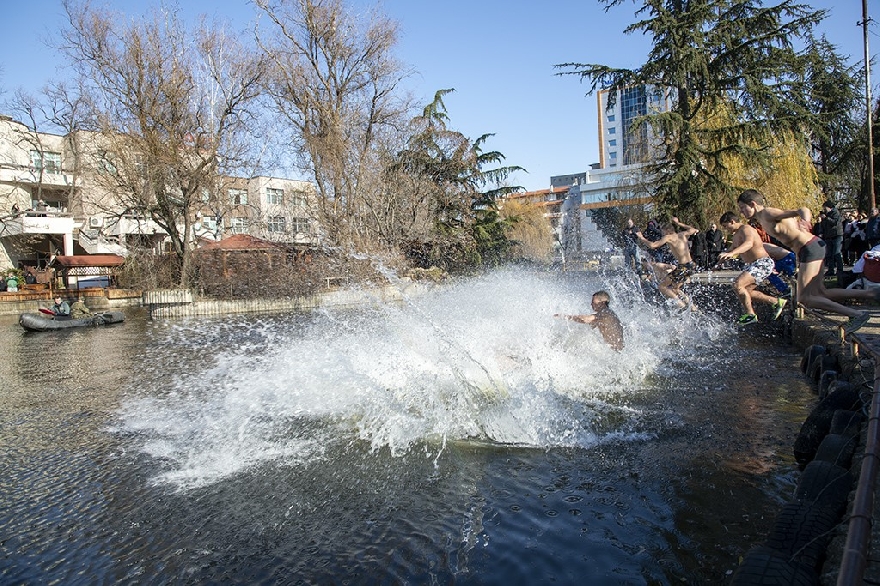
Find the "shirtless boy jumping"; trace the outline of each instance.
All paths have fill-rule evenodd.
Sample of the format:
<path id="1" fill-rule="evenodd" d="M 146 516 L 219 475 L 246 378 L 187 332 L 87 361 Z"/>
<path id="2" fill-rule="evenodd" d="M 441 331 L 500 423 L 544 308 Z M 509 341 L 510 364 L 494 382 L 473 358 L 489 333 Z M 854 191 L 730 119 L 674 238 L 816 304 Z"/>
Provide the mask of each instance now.
<path id="1" fill-rule="evenodd" d="M 774 305 L 774 320 L 780 316 L 788 300 L 781 297 L 772 297 L 756 288 L 774 272 L 775 262 L 765 249 L 757 230 L 748 224 L 740 222 L 737 216 L 731 212 L 726 212 L 721 217 L 719 223 L 723 229 L 733 234 L 731 249 L 718 255 L 720 261 L 738 256 L 748 265 L 732 284 L 744 309 L 744 313 L 738 320 L 739 325 L 755 324 L 758 319 L 753 307 L 753 300 Z"/>
<path id="2" fill-rule="evenodd" d="M 870 318 L 870 313 L 842 305 L 837 301 L 850 298 L 867 299 L 875 299 L 874 292 L 869 290 L 825 289 L 823 277 L 823 267 L 825 255 L 825 242 L 804 229 L 801 224 L 804 218 L 802 210 L 783 210 L 764 206 L 764 194 L 751 188 L 741 193 L 737 201 L 740 212 L 747 219 L 756 218 L 768 234 L 795 252 L 799 263 L 797 278 L 797 294 L 798 302 L 807 307 L 845 315 L 850 319 L 842 326 L 846 335 L 851 334 L 867 323 Z"/>
<path id="3" fill-rule="evenodd" d="M 680 222 L 677 217 L 673 217 L 670 223 L 664 223 L 661 227 L 662 235 L 660 239 L 654 242 L 647 240 L 639 231 L 635 234 L 641 242 L 653 250 L 666 245 L 671 253 L 678 263 L 658 284 L 658 288 L 663 295 L 675 301 L 680 308 L 685 309 L 690 306 L 692 307 L 690 300 L 682 290 L 682 286 L 696 270 L 689 250 L 689 238 L 698 232 L 697 229 Z M 681 232 L 676 232 L 676 226 L 682 228 Z"/>

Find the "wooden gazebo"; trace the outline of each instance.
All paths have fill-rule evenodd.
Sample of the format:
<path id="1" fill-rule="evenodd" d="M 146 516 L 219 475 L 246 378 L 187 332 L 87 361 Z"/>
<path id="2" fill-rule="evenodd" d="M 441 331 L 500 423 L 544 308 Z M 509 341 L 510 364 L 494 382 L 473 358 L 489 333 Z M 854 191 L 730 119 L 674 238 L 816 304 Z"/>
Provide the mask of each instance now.
<path id="1" fill-rule="evenodd" d="M 56 277 L 60 274 L 66 288 L 73 288 L 80 289 L 80 280 L 96 281 L 94 280 L 104 281 L 95 277 L 106 277 L 107 286 L 115 285 L 117 270 L 123 265 L 125 258 L 119 255 L 109 254 L 95 254 L 90 255 L 56 256 L 48 266 L 56 270 Z M 76 281 L 76 287 L 71 286 L 71 276 Z"/>

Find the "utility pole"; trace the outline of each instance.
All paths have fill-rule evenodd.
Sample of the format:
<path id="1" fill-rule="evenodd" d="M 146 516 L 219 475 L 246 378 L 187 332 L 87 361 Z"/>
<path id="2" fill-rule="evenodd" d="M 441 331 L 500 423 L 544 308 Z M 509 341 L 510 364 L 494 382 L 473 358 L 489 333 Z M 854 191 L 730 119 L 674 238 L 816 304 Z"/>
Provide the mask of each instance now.
<path id="1" fill-rule="evenodd" d="M 865 88 L 867 115 L 867 139 L 868 163 L 867 167 L 868 175 L 869 201 L 870 204 L 869 209 L 876 207 L 876 201 L 874 184 L 873 143 L 872 118 L 872 99 L 871 94 L 870 71 L 871 59 L 869 49 L 869 44 L 868 27 L 869 21 L 867 5 L 867 0 L 862 0 L 862 8 L 863 16 L 862 20 L 864 44 L 865 74 Z"/>

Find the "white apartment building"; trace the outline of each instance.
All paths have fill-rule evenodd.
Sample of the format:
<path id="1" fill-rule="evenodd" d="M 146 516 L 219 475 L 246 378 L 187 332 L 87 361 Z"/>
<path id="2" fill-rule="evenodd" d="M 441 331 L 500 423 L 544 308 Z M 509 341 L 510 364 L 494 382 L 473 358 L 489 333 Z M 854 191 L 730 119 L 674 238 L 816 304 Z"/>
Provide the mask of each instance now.
<path id="1" fill-rule="evenodd" d="M 97 160 L 85 165 L 84 157 L 100 157 L 101 150 L 94 135 L 87 133 L 60 135 L 35 131 L 7 116 L 0 116 L 0 269 L 24 266 L 45 268 L 52 257 L 88 254 L 116 254 L 125 256 L 132 246 L 163 252 L 167 250 L 167 233 L 152 220 L 127 213 L 120 202 L 105 192 L 86 169 L 109 170 L 106 161 Z M 244 233 L 269 240 L 304 245 L 317 244 L 317 227 L 310 210 L 316 193 L 312 183 L 273 177 L 258 176 L 249 178 L 219 177 L 216 194 L 203 194 L 203 206 L 190 218 L 192 243 L 217 240 L 229 235 Z"/>
<path id="2" fill-rule="evenodd" d="M 639 86 L 616 92 L 613 106 L 609 109 L 609 90 L 600 90 L 597 95 L 598 113 L 599 163 L 592 165 L 582 178 L 571 185 L 561 207 L 560 245 L 566 257 L 573 259 L 601 251 L 609 245 L 592 220 L 593 210 L 610 207 L 650 204 L 652 200 L 648 187 L 649 181 L 645 174 L 645 165 L 661 153 L 659 141 L 647 124 L 632 126 L 636 117 L 670 110 L 673 104 L 670 93 L 647 86 Z"/>

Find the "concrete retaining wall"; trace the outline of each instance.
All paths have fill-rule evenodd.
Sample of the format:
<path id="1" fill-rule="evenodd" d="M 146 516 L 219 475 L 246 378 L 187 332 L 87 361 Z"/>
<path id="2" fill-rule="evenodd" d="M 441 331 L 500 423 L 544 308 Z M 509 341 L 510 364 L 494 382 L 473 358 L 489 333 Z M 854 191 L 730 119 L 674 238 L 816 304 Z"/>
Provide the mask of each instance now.
<path id="1" fill-rule="evenodd" d="M 143 303 L 152 318 L 170 318 L 196 316 L 213 316 L 249 313 L 285 313 L 311 310 L 322 307 L 358 307 L 403 301 L 407 297 L 416 296 L 434 287 L 434 285 L 417 283 L 403 283 L 399 285 L 388 285 L 381 287 L 358 289 L 350 289 L 329 291 L 306 297 L 295 297 L 284 299 L 206 300 L 199 300 L 186 290 L 168 290 L 144 292 Z"/>

